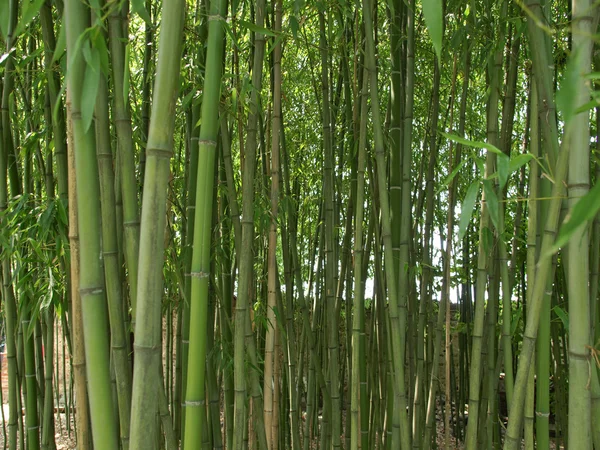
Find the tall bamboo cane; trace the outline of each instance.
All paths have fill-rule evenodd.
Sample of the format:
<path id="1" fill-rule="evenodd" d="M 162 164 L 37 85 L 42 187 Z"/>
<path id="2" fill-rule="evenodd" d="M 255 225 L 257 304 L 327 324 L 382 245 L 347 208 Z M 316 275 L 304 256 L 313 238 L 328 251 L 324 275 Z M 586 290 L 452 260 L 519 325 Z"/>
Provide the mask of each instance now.
<path id="1" fill-rule="evenodd" d="M 592 450 L 592 424 L 590 380 L 592 371 L 597 371 L 590 353 L 590 343 L 592 345 L 589 288 L 589 228 L 583 224 L 574 232 L 568 245 L 567 260 L 567 274 L 569 309 L 569 385 L 568 446 L 572 449 Z M 595 29 L 595 15 L 589 10 L 592 6 L 590 0 L 572 0 L 572 27 L 573 44 L 572 55 L 577 63 L 576 106 L 583 105 L 589 102 L 590 96 L 589 86 L 583 76 L 590 72 L 593 43 L 591 36 Z M 571 118 L 573 130 L 570 145 L 568 181 L 568 204 L 572 209 L 589 190 L 590 176 L 590 132 L 589 113 L 587 110 Z"/>
<path id="2" fill-rule="evenodd" d="M 125 252 L 125 260 L 127 267 L 129 286 L 129 291 L 132 307 L 132 325 L 135 329 L 136 311 L 136 304 L 139 263 L 138 261 L 140 232 L 139 213 L 133 149 L 132 127 L 127 94 L 124 90 L 125 76 L 126 70 L 124 66 L 130 62 L 125 60 L 125 42 L 126 30 L 120 5 L 114 0 L 108 0 L 107 5 L 110 11 L 109 22 L 109 38 L 112 73 L 114 104 L 114 119 L 118 142 L 119 162 L 121 171 L 120 176 L 123 206 L 123 221 Z"/>
<path id="3" fill-rule="evenodd" d="M 131 400 L 131 368 L 128 358 L 128 348 L 126 344 L 122 288 L 118 256 L 117 229 L 115 210 L 115 188 L 113 166 L 113 155 L 111 150 L 108 105 L 108 98 L 106 74 L 102 74 L 96 104 L 96 133 L 97 153 L 100 183 L 100 191 L 102 222 L 102 249 L 104 262 L 105 282 L 110 322 L 112 364 L 115 372 L 121 443 L 124 450 L 129 447 L 129 439 Z"/>
<path id="4" fill-rule="evenodd" d="M 254 186 L 256 158 L 258 114 L 260 103 L 259 93 L 262 85 L 262 72 L 265 43 L 265 35 L 259 31 L 254 34 L 254 55 L 252 75 L 252 90 L 247 129 L 247 134 L 243 165 L 242 182 L 242 217 L 241 221 L 242 245 L 239 258 L 240 264 L 237 301 L 235 314 L 236 320 L 234 339 L 234 382 L 235 396 L 234 429 L 242 430 L 247 417 L 245 408 L 246 398 L 246 385 L 245 354 L 246 346 L 251 365 L 256 366 L 256 354 L 255 343 L 250 325 L 249 307 L 253 289 L 254 193 Z M 259 393 L 258 376 L 256 369 L 252 368 L 249 373 L 251 393 L 254 408 L 260 412 L 254 416 L 260 450 L 266 450 L 267 446 L 262 409 L 262 400 Z M 264 25 L 265 5 L 264 0 L 258 0 L 255 5 L 256 24 L 259 28 Z M 243 433 L 234 433 L 233 450 L 241 450 L 243 445 Z"/>
<path id="5" fill-rule="evenodd" d="M 202 126 L 200 130 L 198 156 L 198 168 L 196 190 L 195 218 L 193 234 L 193 246 L 191 272 L 190 323 L 189 351 L 187 373 L 187 387 L 185 391 L 185 424 L 184 447 L 192 450 L 195 444 L 203 439 L 201 432 L 205 427 L 202 423 L 205 413 L 205 378 L 207 333 L 212 332 L 207 329 L 209 285 L 211 262 L 211 249 L 213 206 L 213 190 L 215 175 L 216 142 L 219 125 L 219 113 L 220 89 L 222 72 L 224 27 L 221 21 L 225 19 L 227 4 L 226 0 L 212 0 L 210 7 L 204 89 L 204 94 L 201 110 Z"/>
<path id="6" fill-rule="evenodd" d="M 73 129 L 77 183 L 77 199 L 79 215 L 80 257 L 80 290 L 85 343 L 93 442 L 96 448 L 116 448 L 118 435 L 112 402 L 109 369 L 109 348 L 107 340 L 108 323 L 104 285 L 104 274 L 101 259 L 99 185 L 94 130 L 83 123 L 83 108 L 90 108 L 82 102 L 84 80 L 91 72 L 98 69 L 86 64 L 81 47 L 92 45 L 86 31 L 86 26 L 89 22 L 90 10 L 79 0 L 69 0 L 66 4 L 67 53 L 69 62 L 69 73 L 67 79 L 67 85 L 71 98 L 70 117 Z"/>
<path id="7" fill-rule="evenodd" d="M 164 4 L 162 15 L 162 24 L 149 135 L 146 153 L 147 157 L 142 210 L 138 282 L 137 322 L 135 332 L 136 337 L 134 350 L 136 355 L 133 380 L 130 447 L 136 449 L 155 449 L 156 415 L 158 408 L 156 390 L 162 389 L 160 368 L 161 362 L 161 336 L 162 332 L 161 311 L 163 289 L 162 272 L 164 257 L 164 233 L 166 222 L 166 200 L 173 143 L 175 106 L 178 87 L 185 5 L 184 0 L 175 0 Z"/>
<path id="8" fill-rule="evenodd" d="M 274 353 L 278 330 L 275 314 L 275 309 L 277 305 L 277 231 L 280 178 L 279 150 L 280 142 L 281 114 L 281 43 L 277 43 L 274 49 L 273 72 L 273 101 L 271 155 L 271 214 L 268 243 L 268 291 L 267 330 L 265 346 L 265 361 L 263 389 L 264 395 L 264 405 L 265 427 L 269 448 L 276 446 L 279 438 L 277 434 L 277 411 L 274 404 L 275 391 L 279 380 L 274 378 L 273 368 L 276 363 L 273 359 L 278 359 L 279 355 Z M 282 0 L 275 0 L 275 31 L 280 31 L 282 18 Z"/>

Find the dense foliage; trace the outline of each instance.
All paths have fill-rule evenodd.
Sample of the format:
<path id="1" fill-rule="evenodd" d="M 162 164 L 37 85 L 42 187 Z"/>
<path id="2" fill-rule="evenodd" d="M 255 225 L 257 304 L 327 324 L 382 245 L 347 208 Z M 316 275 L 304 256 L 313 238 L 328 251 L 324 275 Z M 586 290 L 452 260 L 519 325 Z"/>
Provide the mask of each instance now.
<path id="1" fill-rule="evenodd" d="M 408 450 L 433 447 L 538 448 L 600 449 L 600 189 L 597 150 L 600 135 L 595 42 L 600 9 L 589 0 L 558 1 L 458 0 L 387 1 L 217 0 L 4 0 L 0 5 L 0 94 L 0 227 L 3 331 L 8 371 L 8 414 L 2 423 L 5 449 L 54 449 L 61 433 L 75 433 L 78 449 L 229 448 L 379 448 Z"/>

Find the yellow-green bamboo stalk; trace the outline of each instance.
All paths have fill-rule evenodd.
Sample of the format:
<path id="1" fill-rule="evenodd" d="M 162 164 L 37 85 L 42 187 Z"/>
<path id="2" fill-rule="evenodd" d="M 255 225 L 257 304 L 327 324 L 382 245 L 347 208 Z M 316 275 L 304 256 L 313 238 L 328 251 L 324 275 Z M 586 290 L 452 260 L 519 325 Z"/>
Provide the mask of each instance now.
<path id="1" fill-rule="evenodd" d="M 275 309 L 277 305 L 277 232 L 280 174 L 279 154 L 281 119 L 281 43 L 278 42 L 273 51 L 273 93 L 271 159 L 271 213 L 268 243 L 268 289 L 267 328 L 265 346 L 264 379 L 263 383 L 265 428 L 267 435 L 267 441 L 269 449 L 278 448 L 278 412 L 274 403 L 279 380 L 274 377 L 274 366 L 279 356 L 275 351 L 275 341 L 277 340 L 278 326 L 275 315 Z M 275 32 L 280 31 L 282 18 L 282 0 L 276 0 L 275 5 L 276 18 L 275 23 Z"/>
<path id="2" fill-rule="evenodd" d="M 116 448 L 118 435 L 112 402 L 109 370 L 108 319 L 106 313 L 106 301 L 104 287 L 104 274 L 101 262 L 99 184 L 94 129 L 83 121 L 84 108 L 94 107 L 82 103 L 84 79 L 91 76 L 92 72 L 99 69 L 85 62 L 82 49 L 85 45 L 92 48 L 90 37 L 86 33 L 86 27 L 89 23 L 90 9 L 79 0 L 69 0 L 66 4 L 67 53 L 69 62 L 69 73 L 67 79 L 67 87 L 71 96 L 71 105 L 70 114 L 73 131 L 73 140 L 77 178 L 77 200 L 79 216 L 80 258 L 80 290 L 86 355 L 92 436 L 95 448 Z"/>
<path id="3" fill-rule="evenodd" d="M 568 434 L 568 447 L 572 449 L 591 450 L 593 446 L 592 439 L 592 425 L 597 428 L 598 424 L 592 424 L 590 379 L 592 371 L 598 372 L 590 353 L 590 345 L 592 345 L 589 288 L 589 227 L 583 223 L 573 234 L 568 245 L 566 275 L 568 285 L 569 333 L 568 345 L 569 349 Z M 572 0 L 572 33 L 573 45 L 571 57 L 576 61 L 576 71 L 578 76 L 575 88 L 576 95 L 574 102 L 576 106 L 588 104 L 590 97 L 589 83 L 582 76 L 590 72 L 593 41 L 591 37 L 595 30 L 596 21 L 591 11 L 592 3 L 588 0 Z M 572 126 L 570 145 L 568 180 L 568 205 L 572 209 L 589 190 L 590 131 L 589 112 L 589 110 L 574 116 L 565 126 Z"/>
<path id="4" fill-rule="evenodd" d="M 117 402 L 119 414 L 120 436 L 123 450 L 127 450 L 129 445 L 131 398 L 131 368 L 128 358 L 128 350 L 125 337 L 125 325 L 123 317 L 123 309 L 122 283 L 118 258 L 117 229 L 115 210 L 115 188 L 113 166 L 113 154 L 111 148 L 109 123 L 108 98 L 106 74 L 102 74 L 100 79 L 95 111 L 96 121 L 96 133 L 97 153 L 100 183 L 100 192 L 102 223 L 102 251 L 104 263 L 105 284 L 110 322 L 111 342 L 111 353 L 116 381 Z"/>
<path id="5" fill-rule="evenodd" d="M 211 248 L 213 208 L 213 193 L 215 173 L 216 142 L 219 124 L 218 108 L 220 97 L 220 90 L 222 71 L 224 29 L 221 20 L 225 20 L 226 0 L 212 0 L 210 8 L 204 89 L 204 94 L 201 110 L 202 126 L 200 130 L 198 156 L 198 168 L 196 188 L 195 217 L 193 235 L 188 237 L 194 242 L 190 275 L 191 279 L 189 349 L 187 372 L 187 386 L 185 392 L 185 410 L 184 448 L 193 449 L 198 442 L 203 442 L 202 431 L 206 429 L 205 416 L 206 339 L 208 331 L 208 303 L 211 260 Z"/>
<path id="6" fill-rule="evenodd" d="M 360 367 L 365 364 L 365 355 L 361 353 L 360 339 L 362 314 L 364 314 L 364 297 L 363 270 L 362 271 L 364 249 L 363 238 L 364 205 L 365 185 L 367 115 L 361 115 L 358 150 L 357 185 L 354 248 L 354 286 L 352 332 L 352 359 L 351 408 L 350 416 L 351 424 L 351 450 L 359 449 L 360 435 L 360 417 L 367 414 L 366 410 L 360 410 Z M 369 73 L 365 68 L 361 92 L 361 111 L 367 111 Z"/>
<path id="7" fill-rule="evenodd" d="M 156 415 L 158 411 L 156 391 L 163 388 L 160 380 L 162 317 L 161 311 L 163 290 L 164 232 L 166 224 L 166 201 L 174 134 L 174 116 L 179 80 L 182 39 L 186 3 L 182 0 L 174 0 L 163 4 L 162 21 L 149 136 L 146 151 L 147 160 L 144 187 L 140 241 L 138 284 L 137 321 L 135 331 L 135 363 L 133 380 L 130 448 L 152 450 L 156 443 Z"/>
<path id="8" fill-rule="evenodd" d="M 81 304 L 81 299 L 79 291 L 79 275 L 80 271 L 78 218 L 75 161 L 71 121 L 67 119 L 68 179 L 69 223 L 69 242 L 71 259 L 70 263 L 71 303 L 72 336 L 73 348 L 72 362 L 75 397 L 77 412 L 75 419 L 78 450 L 86 450 L 91 448 L 91 436 L 87 390 L 85 352 L 83 333 L 83 322 Z M 67 90 L 67 118 L 70 118 L 70 96 Z"/>
<path id="9" fill-rule="evenodd" d="M 126 29 L 119 3 L 115 0 L 108 0 L 107 4 L 110 14 L 108 23 L 109 27 L 109 38 L 112 74 L 114 106 L 114 119 L 118 142 L 120 174 L 123 208 L 123 222 L 125 253 L 132 311 L 132 325 L 135 329 L 138 274 L 138 263 L 140 233 L 139 208 L 137 194 L 138 190 L 135 174 L 135 167 L 133 150 L 132 127 L 127 94 L 124 90 L 126 72 L 125 65 L 130 63 L 125 59 Z"/>
<path id="10" fill-rule="evenodd" d="M 241 249 L 239 256 L 239 268 L 238 293 L 235 314 L 236 320 L 234 336 L 234 387 L 235 391 L 234 430 L 243 430 L 247 421 L 247 417 L 245 405 L 247 400 L 246 378 L 248 374 L 250 381 L 250 390 L 254 412 L 254 422 L 260 450 L 266 450 L 267 446 L 262 409 L 262 401 L 256 366 L 256 350 L 250 323 L 249 307 L 253 289 L 253 272 L 254 210 L 254 186 L 256 159 L 258 113 L 260 103 L 259 99 L 262 83 L 262 73 L 265 43 L 265 35 L 258 30 L 254 35 L 254 56 L 252 74 L 252 88 L 242 175 L 242 188 Z M 258 0 L 255 4 L 255 25 L 262 29 L 264 24 L 265 8 L 265 0 Z M 241 450 L 243 446 L 243 432 L 234 433 L 233 450 Z M 245 360 L 246 348 L 252 367 L 247 374 Z"/>
<path id="11" fill-rule="evenodd" d="M 535 279 L 533 284 L 531 301 L 528 305 L 528 313 L 523 338 L 523 343 L 517 371 L 507 430 L 505 435 L 504 450 L 515 450 L 519 448 L 524 408 L 523 407 L 528 379 L 534 353 L 537 333 L 540 320 L 540 314 L 545 293 L 547 280 L 553 278 L 551 249 L 554 243 L 558 225 L 559 216 L 566 177 L 568 157 L 568 146 L 564 145 L 560 150 L 556 166 L 554 184 L 542 241 L 539 260 L 536 266 Z M 568 142 L 568 134 L 563 142 Z"/>

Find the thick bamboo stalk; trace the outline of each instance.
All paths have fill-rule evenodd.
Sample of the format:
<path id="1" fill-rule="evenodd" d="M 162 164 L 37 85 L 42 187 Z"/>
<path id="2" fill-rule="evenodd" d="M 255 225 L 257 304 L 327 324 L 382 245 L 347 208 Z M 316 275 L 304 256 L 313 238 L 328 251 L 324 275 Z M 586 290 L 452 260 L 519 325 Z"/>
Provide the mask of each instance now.
<path id="1" fill-rule="evenodd" d="M 81 298 L 89 393 L 92 436 L 95 448 L 116 448 L 118 436 L 110 392 L 109 357 L 109 346 L 107 341 L 108 321 L 106 314 L 106 301 L 104 287 L 104 273 L 99 256 L 101 252 L 99 186 L 94 130 L 83 123 L 82 108 L 90 107 L 82 102 L 82 85 L 87 72 L 95 69 L 85 63 L 80 38 L 90 44 L 90 40 L 82 37 L 89 22 L 90 11 L 80 0 L 69 0 L 66 5 L 67 52 L 70 62 L 67 87 L 71 96 L 70 118 L 73 130 L 77 187 L 77 201 L 79 216 L 80 260 L 80 283 L 79 290 Z"/>
<path id="2" fill-rule="evenodd" d="M 190 450 L 197 442 L 202 442 L 205 416 L 206 339 L 208 331 L 208 304 L 210 271 L 213 205 L 213 193 L 215 174 L 216 142 L 219 124 L 218 107 L 222 72 L 223 42 L 224 30 L 220 21 L 226 14 L 226 0 L 212 0 L 210 7 L 209 25 L 207 48 L 204 97 L 201 108 L 202 125 L 199 138 L 198 171 L 197 175 L 193 247 L 190 276 L 191 280 L 189 351 L 187 373 L 187 386 L 185 392 L 185 423 L 184 446 Z"/>
<path id="3" fill-rule="evenodd" d="M 575 449 L 590 450 L 594 447 L 592 442 L 591 381 L 591 371 L 598 373 L 589 349 L 592 344 L 589 289 L 589 228 L 583 223 L 573 234 L 568 245 L 567 260 L 567 274 L 569 309 L 569 379 L 568 402 L 569 406 L 568 425 L 568 448 Z M 589 190 L 590 178 L 589 170 L 590 150 L 590 127 L 589 114 L 587 110 L 572 118 L 566 125 L 573 128 L 570 145 L 568 181 L 568 205 L 572 209 Z M 582 75 L 590 73 L 593 44 L 591 37 L 596 23 L 591 3 L 587 0 L 572 0 L 572 21 L 573 54 L 577 63 L 576 70 L 578 75 L 575 105 L 583 105 L 589 102 L 590 96 L 589 85 Z"/>
<path id="4" fill-rule="evenodd" d="M 100 191 L 102 226 L 102 251 L 104 262 L 104 273 L 110 325 L 112 363 L 114 370 L 116 381 L 117 402 L 119 414 L 120 437 L 123 450 L 127 450 L 129 445 L 132 377 L 125 336 L 125 325 L 123 315 L 123 302 L 121 273 L 118 258 L 117 229 L 115 210 L 115 188 L 113 166 L 113 154 L 111 149 L 108 104 L 107 79 L 101 75 L 95 109 L 96 123 L 96 139 L 98 166 L 100 182 Z"/>
<path id="5" fill-rule="evenodd" d="M 69 239 L 71 258 L 70 264 L 71 300 L 71 309 L 73 351 L 72 362 L 75 397 L 75 401 L 77 409 L 75 424 L 77 431 L 77 450 L 86 450 L 91 448 L 91 436 L 87 390 L 84 340 L 83 335 L 83 322 L 79 289 L 80 260 L 79 255 L 79 236 L 76 182 L 75 158 L 71 123 L 69 119 L 67 123 L 68 149 L 68 175 L 69 215 Z M 70 96 L 67 91 L 67 117 L 70 117 Z"/>
<path id="6" fill-rule="evenodd" d="M 132 325 L 135 331 L 137 288 L 138 283 L 140 230 L 139 214 L 138 191 L 135 173 L 131 117 L 127 94 L 124 90 L 125 76 L 126 72 L 125 65 L 130 63 L 125 59 L 125 39 L 127 32 L 122 13 L 117 0 L 108 0 L 107 7 L 110 12 L 108 23 L 110 52 L 112 73 L 114 108 L 113 112 L 118 144 L 117 150 L 119 154 L 120 178 L 122 197 L 125 263 L 127 267 L 128 283 L 132 314 Z"/>
<path id="7" fill-rule="evenodd" d="M 155 449 L 156 424 L 155 420 L 158 409 L 156 390 L 161 388 L 160 380 L 162 316 L 162 274 L 164 255 L 164 233 L 166 222 L 166 200 L 170 171 L 170 160 L 172 155 L 174 124 L 174 115 L 178 86 L 185 7 L 185 2 L 181 0 L 165 3 L 162 12 L 162 22 L 149 137 L 146 152 L 147 158 L 143 199 L 139 259 L 137 316 L 141 319 L 136 322 L 134 350 L 135 358 L 132 398 L 131 429 L 131 448 Z"/>

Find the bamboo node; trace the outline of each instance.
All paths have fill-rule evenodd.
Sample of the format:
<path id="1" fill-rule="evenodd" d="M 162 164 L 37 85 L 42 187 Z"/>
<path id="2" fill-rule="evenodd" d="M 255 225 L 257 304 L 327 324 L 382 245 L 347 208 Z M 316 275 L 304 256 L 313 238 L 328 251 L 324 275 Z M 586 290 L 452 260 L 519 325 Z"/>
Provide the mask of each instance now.
<path id="1" fill-rule="evenodd" d="M 201 401 L 185 401 L 183 405 L 185 407 L 201 407 L 205 405 L 205 401 L 203 400 L 199 400 Z"/>
<path id="2" fill-rule="evenodd" d="M 170 159 L 172 155 L 172 151 L 169 149 L 154 148 L 150 148 L 146 150 L 146 156 L 148 157 L 153 156 L 159 159 Z"/>
<path id="3" fill-rule="evenodd" d="M 212 147 L 216 147 L 217 144 L 215 140 L 203 139 L 198 141 L 199 143 L 199 145 L 204 145 Z"/>
<path id="4" fill-rule="evenodd" d="M 191 277 L 196 278 L 201 278 L 201 279 L 210 277 L 208 272 L 200 271 L 198 272 L 191 272 L 190 275 Z"/>
<path id="5" fill-rule="evenodd" d="M 102 287 L 92 287 L 90 288 L 80 288 L 79 291 L 80 296 L 101 294 L 104 292 Z"/>
<path id="6" fill-rule="evenodd" d="M 548 413 L 544 413 L 537 411 L 535 412 L 537 413 L 535 413 L 537 417 L 539 417 L 548 418 L 550 415 L 549 411 Z"/>
<path id="7" fill-rule="evenodd" d="M 224 20 L 223 16 L 216 14 L 218 15 L 209 15 L 208 17 L 208 21 L 220 21 Z"/>

